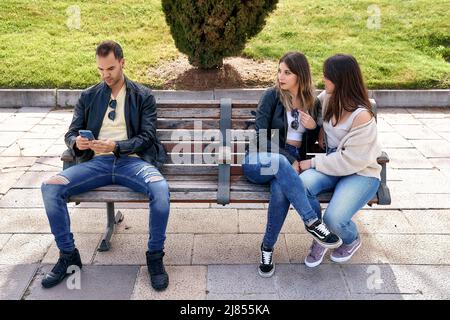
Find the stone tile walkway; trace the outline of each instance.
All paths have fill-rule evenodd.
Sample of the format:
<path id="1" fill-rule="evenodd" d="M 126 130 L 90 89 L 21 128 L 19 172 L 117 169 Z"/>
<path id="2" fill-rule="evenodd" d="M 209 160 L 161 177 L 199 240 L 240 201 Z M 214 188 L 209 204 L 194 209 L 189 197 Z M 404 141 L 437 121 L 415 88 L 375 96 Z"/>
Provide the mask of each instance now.
<path id="1" fill-rule="evenodd" d="M 52 290 L 41 289 L 40 278 L 59 257 L 48 224 L 39 190 L 41 182 L 63 168 L 59 156 L 65 149 L 63 137 L 72 117 L 71 110 L 53 110 L 49 108 L 23 108 L 19 109 L 0 109 L 0 299 L 450 299 L 450 157 L 450 109 L 441 108 L 393 109 L 380 109 L 378 119 L 380 140 L 391 161 L 388 166 L 388 185 L 391 191 L 392 206 L 364 207 L 355 218 L 362 236 L 363 245 L 350 262 L 342 265 L 334 264 L 327 256 L 321 266 L 310 270 L 302 263 L 311 241 L 295 211 L 290 211 L 275 250 L 276 272 L 273 278 L 265 279 L 258 276 L 259 245 L 264 232 L 267 204 L 246 204 L 225 206 L 202 204 L 173 204 L 168 229 L 165 260 L 171 281 L 168 290 L 159 294 L 151 289 L 145 264 L 148 216 L 147 204 L 125 204 L 117 207 L 126 215 L 112 239 L 112 249 L 108 252 L 97 251 L 106 221 L 105 204 L 69 204 L 74 234 L 84 265 L 79 278 L 72 277 Z"/>

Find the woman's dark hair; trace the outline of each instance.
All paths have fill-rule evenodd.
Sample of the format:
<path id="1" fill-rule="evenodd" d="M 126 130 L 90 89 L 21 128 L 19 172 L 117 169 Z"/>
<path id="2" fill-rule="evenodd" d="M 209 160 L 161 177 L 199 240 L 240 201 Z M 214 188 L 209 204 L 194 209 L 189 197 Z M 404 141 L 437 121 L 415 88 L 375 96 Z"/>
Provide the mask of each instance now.
<path id="1" fill-rule="evenodd" d="M 119 60 L 123 59 L 123 51 L 120 45 L 114 41 L 108 40 L 99 44 L 96 50 L 96 55 L 101 57 L 105 57 L 109 55 L 110 52 L 113 52 L 116 59 Z"/>
<path id="2" fill-rule="evenodd" d="M 337 125 L 342 115 L 343 111 L 354 112 L 358 107 L 364 107 L 374 116 L 368 96 L 368 92 L 364 82 L 360 68 L 357 61 L 353 56 L 345 54 L 338 54 L 328 58 L 324 63 L 323 68 L 324 77 L 329 80 L 334 84 L 335 88 L 328 101 L 324 116 L 324 121 L 329 121 L 334 116 Z"/>

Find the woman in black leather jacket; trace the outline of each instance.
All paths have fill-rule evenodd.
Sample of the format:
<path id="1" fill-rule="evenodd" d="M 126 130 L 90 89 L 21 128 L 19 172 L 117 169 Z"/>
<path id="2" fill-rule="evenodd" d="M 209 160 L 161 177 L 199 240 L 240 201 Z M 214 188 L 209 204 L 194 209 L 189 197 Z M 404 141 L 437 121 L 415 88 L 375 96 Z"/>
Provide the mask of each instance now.
<path id="1" fill-rule="evenodd" d="M 268 89 L 263 95 L 258 105 L 256 116 L 256 138 L 249 146 L 242 166 L 244 174 L 250 182 L 260 184 L 271 183 L 271 195 L 268 212 L 268 218 L 265 235 L 261 247 L 261 263 L 258 270 L 260 275 L 264 277 L 271 277 L 274 271 L 274 265 L 272 259 L 274 247 L 291 203 L 305 223 L 305 228 L 319 244 L 327 248 L 336 248 L 342 243 L 341 239 L 330 232 L 320 219 L 320 206 L 312 207 L 308 200 L 304 186 L 299 176 L 300 170 L 299 163 L 306 154 L 307 138 L 314 138 L 321 120 L 321 104 L 316 102 L 309 64 L 304 54 L 297 52 L 288 52 L 280 59 L 276 86 Z"/>

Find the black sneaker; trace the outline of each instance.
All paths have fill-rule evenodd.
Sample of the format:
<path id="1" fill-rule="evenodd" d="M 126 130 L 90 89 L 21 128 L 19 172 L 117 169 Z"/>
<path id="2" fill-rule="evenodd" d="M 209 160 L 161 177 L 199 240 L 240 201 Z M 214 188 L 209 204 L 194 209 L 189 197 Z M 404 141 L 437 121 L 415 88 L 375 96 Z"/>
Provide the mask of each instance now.
<path id="1" fill-rule="evenodd" d="M 263 277 L 271 277 L 273 274 L 275 270 L 275 265 L 273 262 L 273 248 L 272 250 L 268 250 L 261 245 L 261 261 L 258 270 L 259 274 Z"/>
<path id="2" fill-rule="evenodd" d="M 163 258 L 165 254 L 163 251 L 158 251 L 151 254 L 148 250 L 146 253 L 148 271 L 149 273 L 152 287 L 156 290 L 159 291 L 165 290 L 168 286 L 169 282 L 169 278 L 167 273 L 165 270 L 163 263 Z"/>
<path id="3" fill-rule="evenodd" d="M 342 243 L 342 240 L 336 235 L 330 232 L 327 227 L 322 221 L 319 219 L 310 226 L 305 225 L 305 228 L 321 246 L 331 249 L 339 247 Z"/>
<path id="4" fill-rule="evenodd" d="M 64 280 L 64 278 L 68 275 L 67 270 L 70 266 L 75 265 L 82 269 L 82 264 L 80 256 L 78 249 L 75 248 L 71 253 L 66 253 L 60 252 L 60 256 L 56 264 L 50 272 L 45 275 L 41 282 L 42 286 L 45 288 L 50 288 L 55 286 Z"/>

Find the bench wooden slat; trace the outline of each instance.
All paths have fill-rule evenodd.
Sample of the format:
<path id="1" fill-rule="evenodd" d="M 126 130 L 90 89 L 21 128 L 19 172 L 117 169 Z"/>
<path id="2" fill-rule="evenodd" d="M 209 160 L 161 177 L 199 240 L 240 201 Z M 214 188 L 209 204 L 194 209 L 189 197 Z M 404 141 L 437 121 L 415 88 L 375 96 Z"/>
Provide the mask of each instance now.
<path id="1" fill-rule="evenodd" d="M 179 108 L 158 108 L 157 113 L 158 118 L 171 118 L 180 119 L 187 118 L 220 118 L 220 109 L 216 108 L 191 108 L 187 109 Z M 246 108 L 240 109 L 233 108 L 232 113 L 232 118 L 246 118 L 254 120 L 254 116 L 252 113 L 254 110 Z"/>
<path id="2" fill-rule="evenodd" d="M 202 130 L 209 129 L 219 129 L 219 119 L 197 119 L 193 118 L 189 119 L 184 118 L 182 119 L 177 119 L 161 118 L 157 120 L 157 127 L 160 129 L 194 129 L 194 122 L 201 122 Z M 248 123 L 253 121 L 246 119 L 232 119 L 232 129 L 248 129 Z"/>
<path id="3" fill-rule="evenodd" d="M 209 108 L 207 109 L 216 108 L 220 108 L 220 100 L 204 100 L 200 101 L 192 100 L 186 100 L 182 101 L 178 100 L 165 100 L 157 102 L 157 109 L 159 110 L 165 108 L 179 108 L 183 109 L 198 108 Z M 258 101 L 252 100 L 233 100 L 233 109 L 245 108 L 254 109 L 256 110 Z"/>
<path id="4" fill-rule="evenodd" d="M 170 130 L 172 129 L 157 129 L 157 135 L 160 141 L 173 141 L 171 139 L 180 140 L 180 137 L 189 137 L 189 140 L 196 141 L 211 141 L 211 137 L 214 137 L 215 140 L 219 140 L 220 136 L 220 131 L 217 129 L 204 130 L 204 132 L 194 132 L 194 130 L 181 129 Z M 231 129 L 231 137 L 236 140 L 244 140 L 239 137 L 253 137 L 255 130 Z"/>
<path id="5" fill-rule="evenodd" d="M 192 165 L 172 164 L 164 165 L 161 171 L 163 175 L 217 175 L 218 171 L 218 165 Z M 237 165 L 231 165 L 231 175 L 242 175 L 242 170 L 241 166 Z"/>
<path id="6" fill-rule="evenodd" d="M 118 193 L 114 191 L 102 191 L 92 190 L 92 191 L 71 197 L 68 201 L 75 202 L 144 202 L 142 203 L 148 202 L 148 197 L 144 194 L 131 191 L 124 191 Z M 177 192 L 171 192 L 171 201 L 176 202 L 214 202 L 217 198 L 217 192 L 201 192 L 191 191 Z M 270 193 L 268 192 L 256 192 L 232 191 L 230 193 L 230 203 L 237 202 L 235 203 L 244 202 L 265 203 L 269 201 Z M 331 198 L 332 193 L 324 193 L 318 197 L 319 201 L 323 203 L 329 202 Z M 369 203 L 370 204 L 379 202 L 375 196 Z"/>

